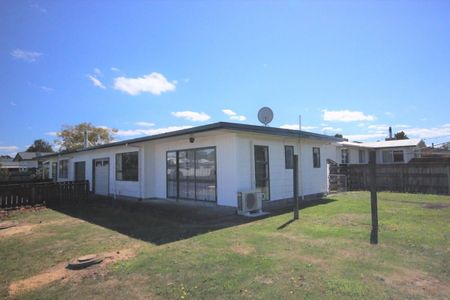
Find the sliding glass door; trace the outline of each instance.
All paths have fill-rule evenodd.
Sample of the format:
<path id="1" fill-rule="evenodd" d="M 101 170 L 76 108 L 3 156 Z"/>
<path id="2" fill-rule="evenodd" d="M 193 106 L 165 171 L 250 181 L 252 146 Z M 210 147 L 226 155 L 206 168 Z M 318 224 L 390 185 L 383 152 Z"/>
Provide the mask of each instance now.
<path id="1" fill-rule="evenodd" d="M 216 201 L 216 156 L 215 147 L 210 148 L 192 149 L 176 151 L 171 151 L 167 152 L 167 198 L 187 199 L 203 201 Z"/>

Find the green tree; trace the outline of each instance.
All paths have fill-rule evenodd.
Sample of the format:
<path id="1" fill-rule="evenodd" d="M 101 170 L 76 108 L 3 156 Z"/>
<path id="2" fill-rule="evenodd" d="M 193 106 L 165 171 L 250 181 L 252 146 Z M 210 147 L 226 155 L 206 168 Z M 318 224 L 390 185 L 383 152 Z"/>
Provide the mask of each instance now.
<path id="1" fill-rule="evenodd" d="M 400 131 L 400 132 L 395 133 L 394 137 L 396 140 L 400 140 L 409 139 L 409 138 L 405 133 L 404 131 Z"/>
<path id="2" fill-rule="evenodd" d="M 337 138 L 343 138 L 343 135 L 338 133 L 336 133 L 334 137 Z"/>
<path id="3" fill-rule="evenodd" d="M 85 122 L 75 125 L 63 125 L 61 131 L 57 133 L 58 139 L 54 142 L 61 147 L 61 150 L 74 150 L 83 148 L 84 140 L 84 132 L 87 131 L 88 141 L 88 146 L 93 146 L 97 145 L 110 143 L 112 141 L 114 133 L 116 133 L 118 129 L 113 129 L 100 127 L 96 127 L 90 123 Z"/>
<path id="4" fill-rule="evenodd" d="M 36 139 L 31 146 L 30 145 L 26 151 L 27 152 L 54 152 L 50 143 L 42 139 Z"/>

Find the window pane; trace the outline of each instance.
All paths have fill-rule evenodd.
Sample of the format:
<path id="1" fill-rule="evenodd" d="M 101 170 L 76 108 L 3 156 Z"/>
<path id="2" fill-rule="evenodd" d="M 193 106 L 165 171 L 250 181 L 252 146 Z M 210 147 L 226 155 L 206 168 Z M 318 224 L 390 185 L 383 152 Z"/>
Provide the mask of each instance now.
<path id="1" fill-rule="evenodd" d="M 138 181 L 138 151 L 132 152 L 116 154 L 116 180 L 131 181 Z"/>
<path id="2" fill-rule="evenodd" d="M 384 163 L 388 163 L 392 162 L 393 158 L 392 157 L 392 152 L 390 151 L 382 151 L 382 159 Z"/>
<path id="3" fill-rule="evenodd" d="M 404 156 L 403 151 L 393 151 L 393 161 L 396 162 L 403 162 L 404 160 Z"/>
<path id="4" fill-rule="evenodd" d="M 316 168 L 320 168 L 320 148 L 314 147 L 313 148 L 313 167 Z"/>
<path id="5" fill-rule="evenodd" d="M 288 169 L 293 169 L 293 165 L 294 147 L 292 146 L 285 146 L 285 168 Z"/>

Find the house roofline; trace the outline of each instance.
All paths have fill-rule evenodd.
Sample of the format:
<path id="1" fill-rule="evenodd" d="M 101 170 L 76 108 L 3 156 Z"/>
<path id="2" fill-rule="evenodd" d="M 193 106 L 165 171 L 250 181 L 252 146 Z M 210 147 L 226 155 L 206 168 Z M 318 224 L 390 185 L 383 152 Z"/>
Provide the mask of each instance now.
<path id="1" fill-rule="evenodd" d="M 179 136 L 188 134 L 192 134 L 221 129 L 236 131 L 255 133 L 296 138 L 300 137 L 303 138 L 310 138 L 338 142 L 345 140 L 343 139 L 321 134 L 303 131 L 273 127 L 225 122 L 217 122 L 211 124 L 203 125 L 185 129 L 174 131 L 153 135 L 131 139 L 100 145 L 90 147 L 83 149 L 79 149 L 75 150 L 58 152 L 53 154 L 37 157 L 40 159 L 69 154 L 74 153 L 90 151 L 107 148 L 131 144 Z"/>

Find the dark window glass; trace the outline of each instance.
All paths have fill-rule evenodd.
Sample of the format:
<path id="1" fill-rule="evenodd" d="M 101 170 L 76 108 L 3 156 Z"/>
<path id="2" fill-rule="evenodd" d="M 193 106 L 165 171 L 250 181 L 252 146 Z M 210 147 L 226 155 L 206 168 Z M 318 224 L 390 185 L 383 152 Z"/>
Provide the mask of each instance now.
<path id="1" fill-rule="evenodd" d="M 397 150 L 399 151 L 393 151 L 393 161 L 396 162 L 404 162 L 404 154 L 402 150 Z"/>
<path id="2" fill-rule="evenodd" d="M 293 169 L 294 162 L 293 161 L 294 151 L 294 147 L 292 146 L 285 146 L 285 169 Z"/>
<path id="3" fill-rule="evenodd" d="M 60 161 L 59 162 L 59 178 L 64 178 L 64 179 L 68 178 L 68 160 L 62 160 Z"/>
<path id="4" fill-rule="evenodd" d="M 75 176 L 74 177 L 75 181 L 84 181 L 85 179 L 85 162 L 83 161 L 81 162 L 75 162 L 74 165 Z"/>
<path id="5" fill-rule="evenodd" d="M 359 163 L 366 163 L 366 151 L 364 150 L 359 150 Z"/>
<path id="6" fill-rule="evenodd" d="M 320 160 L 320 148 L 316 147 L 313 147 L 313 167 L 315 168 L 319 168 L 321 167 Z"/>
<path id="7" fill-rule="evenodd" d="M 116 180 L 121 181 L 138 181 L 138 152 L 120 153 L 116 155 Z"/>
<path id="8" fill-rule="evenodd" d="M 56 162 L 52 162 L 51 169 L 52 178 L 54 181 L 57 180 L 58 163 Z"/>

